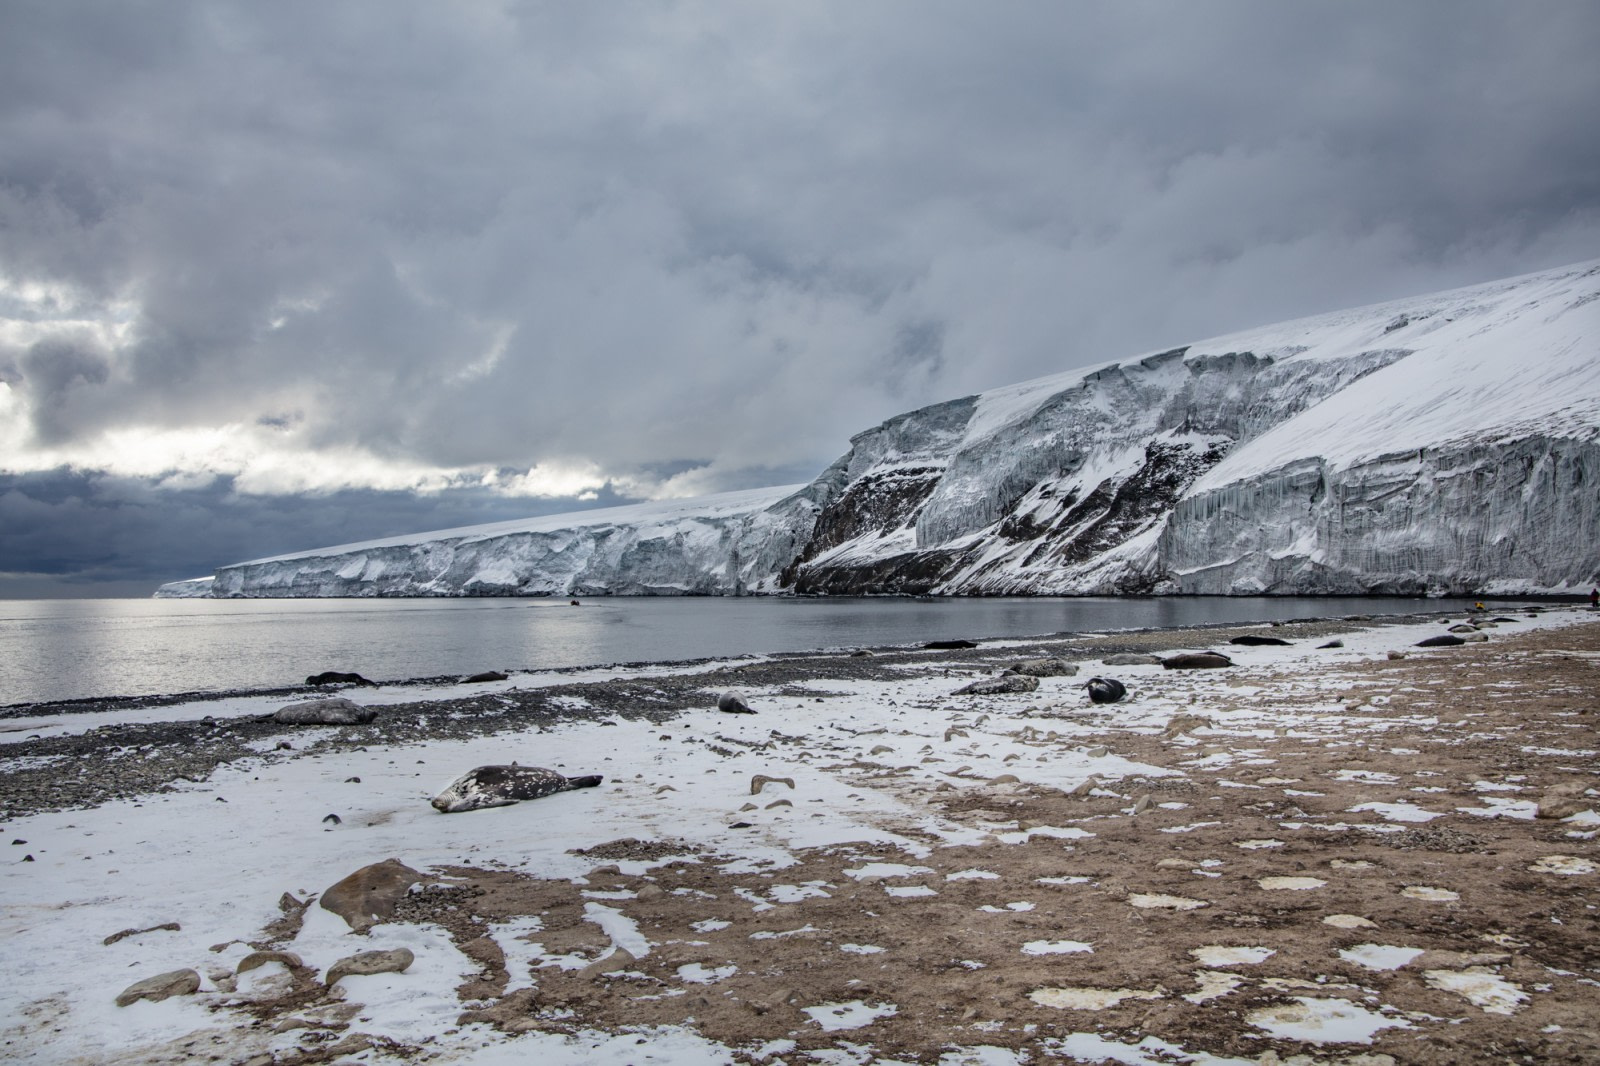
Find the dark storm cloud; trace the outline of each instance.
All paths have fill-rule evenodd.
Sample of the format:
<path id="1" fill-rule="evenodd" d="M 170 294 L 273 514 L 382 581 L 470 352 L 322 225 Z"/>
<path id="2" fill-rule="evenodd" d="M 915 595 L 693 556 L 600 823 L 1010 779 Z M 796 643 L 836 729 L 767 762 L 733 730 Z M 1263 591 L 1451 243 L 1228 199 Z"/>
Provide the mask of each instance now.
<path id="1" fill-rule="evenodd" d="M 480 490 L 446 492 L 420 497 L 408 492 L 348 491 L 313 497 L 252 495 L 236 492 L 228 478 L 197 488 L 160 487 L 149 481 L 65 469 L 20 475 L 0 474 L 0 596 L 95 592 L 110 582 L 127 594 L 149 595 L 162 582 L 204 575 L 224 564 L 319 546 L 335 545 L 431 529 L 445 529 L 628 501 L 605 492 L 595 501 L 505 499 Z"/>
<path id="2" fill-rule="evenodd" d="M 567 463 L 646 484 L 669 468 L 702 490 L 742 485 L 768 469 L 815 471 L 842 451 L 850 434 L 916 404 L 1261 323 L 1551 266 L 1600 254 L 1599 11 L 1590 1 L 1539 3 L 873 4 L 16 3 L 0 8 L 0 319 L 0 373 L 48 466 L 107 428 L 274 427 L 274 440 L 307 456 L 351 448 L 408 468 L 516 468 Z"/>

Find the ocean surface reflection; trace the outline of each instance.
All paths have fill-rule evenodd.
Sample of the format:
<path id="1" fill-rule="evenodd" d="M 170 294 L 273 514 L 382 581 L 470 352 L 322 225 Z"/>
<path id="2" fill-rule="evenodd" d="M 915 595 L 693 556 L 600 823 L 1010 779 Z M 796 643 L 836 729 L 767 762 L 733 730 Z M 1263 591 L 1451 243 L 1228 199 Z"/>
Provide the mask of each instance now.
<path id="1" fill-rule="evenodd" d="M 576 608 L 564 600 L 86 600 L 0 601 L 0 705 L 46 700 L 290 686 L 321 670 L 354 671 L 379 680 L 529 669 L 915 643 L 942 639 L 999 637 L 1323 616 L 1460 609 L 1470 601 L 1387 598 L 1106 598 L 994 598 L 933 600 L 900 598 L 618 598 L 585 600 Z"/>

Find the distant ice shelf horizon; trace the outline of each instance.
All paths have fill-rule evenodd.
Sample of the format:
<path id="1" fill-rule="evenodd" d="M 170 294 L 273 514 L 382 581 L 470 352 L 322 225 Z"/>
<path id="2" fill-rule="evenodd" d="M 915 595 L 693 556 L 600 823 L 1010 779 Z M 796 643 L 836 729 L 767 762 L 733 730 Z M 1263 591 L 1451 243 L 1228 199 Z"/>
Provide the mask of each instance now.
<path id="1" fill-rule="evenodd" d="M 810 483 L 648 503 L 344 544 L 224 566 L 211 576 L 162 585 L 158 597 L 734 595 L 751 594 L 1112 595 L 1570 594 L 1600 583 L 1600 259 L 1563 268 L 1262 327 L 979 393 L 901 414 L 853 437 L 849 451 Z"/>

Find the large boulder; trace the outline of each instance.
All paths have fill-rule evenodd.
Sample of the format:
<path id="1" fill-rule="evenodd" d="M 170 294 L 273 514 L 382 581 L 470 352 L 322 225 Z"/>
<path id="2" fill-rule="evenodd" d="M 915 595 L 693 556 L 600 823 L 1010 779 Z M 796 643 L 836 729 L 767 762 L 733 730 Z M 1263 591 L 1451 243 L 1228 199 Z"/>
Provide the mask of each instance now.
<path id="1" fill-rule="evenodd" d="M 376 719 L 377 709 L 360 705 L 348 699 L 333 697 L 302 702 L 285 706 L 272 716 L 276 722 L 291 724 L 329 724 L 342 725 L 368 723 Z"/>
<path id="2" fill-rule="evenodd" d="M 121 1008 L 142 1000 L 158 1002 L 174 996 L 192 994 L 200 988 L 201 976 L 193 969 L 183 969 L 165 973 L 136 982 L 116 997 L 116 1004 Z"/>
<path id="3" fill-rule="evenodd" d="M 397 949 L 367 951 L 340 959 L 329 968 L 324 981 L 325 986 L 331 987 L 344 977 L 404 972 L 415 960 L 414 952 L 402 947 Z"/>
<path id="4" fill-rule="evenodd" d="M 359 869 L 327 889 L 321 896 L 321 907 L 343 918 L 354 931 L 361 932 L 392 916 L 398 904 L 407 894 L 411 886 L 423 882 L 424 875 L 392 858 Z"/>

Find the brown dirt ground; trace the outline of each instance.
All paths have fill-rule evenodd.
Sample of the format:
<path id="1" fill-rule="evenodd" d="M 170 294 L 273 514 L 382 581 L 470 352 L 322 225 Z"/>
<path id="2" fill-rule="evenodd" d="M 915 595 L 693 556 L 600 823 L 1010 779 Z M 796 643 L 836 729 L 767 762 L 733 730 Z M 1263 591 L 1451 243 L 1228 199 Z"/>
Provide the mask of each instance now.
<path id="1" fill-rule="evenodd" d="M 1152 1035 L 1187 1050 L 1263 1061 L 1449 1063 L 1592 1063 L 1600 1060 L 1599 874 L 1564 876 L 1531 869 L 1549 855 L 1600 860 L 1594 841 L 1571 835 L 1587 826 L 1460 813 L 1493 797 L 1531 801 L 1563 781 L 1600 785 L 1595 769 L 1600 623 L 1519 635 L 1496 634 L 1492 643 L 1411 653 L 1404 659 L 1325 667 L 1327 680 L 1348 693 L 1340 720 L 1316 713 L 1288 730 L 1227 725 L 1172 737 L 1120 726 L 1108 708 L 1036 709 L 1026 717 L 1040 752 L 1084 743 L 1049 732 L 1064 717 L 1097 722 L 1111 751 L 1185 775 L 1111 783 L 1118 795 L 1079 796 L 1015 784 L 940 786 L 860 763 L 860 785 L 891 790 L 958 823 L 981 828 L 1080 825 L 1093 837 L 946 847 L 918 856 L 879 846 L 851 845 L 796 853 L 797 866 L 731 873 L 720 856 L 701 853 L 625 877 L 614 862 L 685 854 L 675 841 L 623 841 L 596 849 L 587 885 L 464 866 L 443 871 L 458 887 L 414 893 L 396 920 L 440 922 L 483 970 L 460 988 L 463 1022 L 487 1022 L 507 1032 L 683 1024 L 746 1054 L 773 1040 L 794 1040 L 796 1054 L 849 1045 L 902 1061 L 933 1062 L 952 1047 L 1038 1048 L 1076 1031 L 1131 1043 Z M 1312 1045 L 1266 1034 L 1247 1020 L 1253 1011 L 1291 1005 L 1297 996 L 1343 999 L 1413 1026 L 1381 1030 L 1370 1045 Z M 1197 694 L 1190 713 L 1287 712 L 1329 699 L 1288 672 L 1240 671 L 1227 699 Z M 538 914 L 544 951 L 597 960 L 586 969 L 537 968 L 533 988 L 507 995 L 506 961 L 487 923 Z M 1492 1013 L 1430 983 L 1426 973 L 1474 968 L 1511 982 L 1529 998 L 1513 1014 Z M 636 896 L 602 901 L 631 917 L 654 946 L 647 957 L 610 956 L 608 936 L 584 917 L 587 892 L 622 890 Z M 1035 1004 L 1030 992 L 1057 987 L 1143 990 L 1156 995 L 1093 1012 Z M 855 1001 L 895 1005 L 897 1012 L 861 1029 L 827 1033 L 801 1007 Z M 1370 970 L 1338 954 L 1365 942 L 1424 950 L 1425 954 L 1395 971 Z M 1189 952 L 1207 945 L 1263 947 L 1274 953 L 1259 965 L 1203 966 Z M 1352 806 L 1405 801 L 1449 815 L 1421 824 L 1393 823 Z M 928 868 L 916 876 L 857 881 L 844 871 L 874 860 Z M 1139 893 L 1188 897 L 1205 905 L 1191 910 L 1142 909 L 1129 901 Z M 1092 942 L 1093 953 L 1025 955 L 1029 941 Z M 677 970 L 690 964 L 738 969 L 715 983 L 687 984 Z M 1265 890 L 1262 877 L 1313 877 L 1326 883 L 1310 890 Z M 757 908 L 780 885 L 813 887 L 809 899 Z M 1401 894 L 1410 885 L 1452 890 L 1460 898 L 1439 902 Z M 1235 974 L 1238 987 L 1197 1004 L 1201 988 Z M 1322 921 L 1335 913 L 1364 917 L 1374 927 L 1346 929 Z M 891 898 L 886 886 L 928 885 L 937 895 Z M 282 1017 L 312 1005 L 300 995 L 264 1013 Z M 1334 776 L 1352 769 L 1393 776 L 1382 783 Z M 1234 757 L 1220 770 L 1192 765 L 1210 753 Z M 997 877 L 946 881 L 946 875 L 975 868 Z M 1520 786 L 1520 791 L 1475 791 L 1478 782 Z M 1181 696 L 1186 679 L 1174 675 L 1165 694 Z M 887 826 L 914 840 L 925 835 L 913 826 Z M 1281 847 L 1239 848 L 1250 840 L 1277 840 Z M 875 945 L 878 953 L 853 954 L 842 945 Z M 1149 809 L 1127 813 L 1148 793 Z M 1088 878 L 1049 885 L 1040 878 Z"/>

